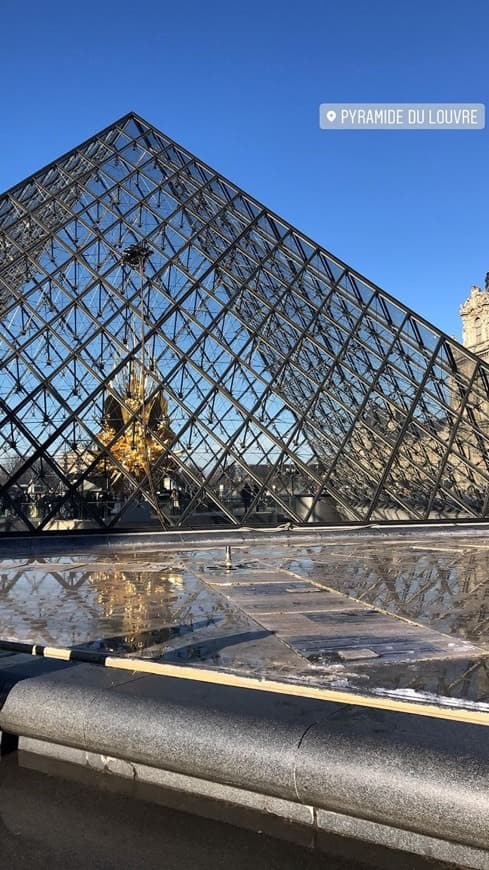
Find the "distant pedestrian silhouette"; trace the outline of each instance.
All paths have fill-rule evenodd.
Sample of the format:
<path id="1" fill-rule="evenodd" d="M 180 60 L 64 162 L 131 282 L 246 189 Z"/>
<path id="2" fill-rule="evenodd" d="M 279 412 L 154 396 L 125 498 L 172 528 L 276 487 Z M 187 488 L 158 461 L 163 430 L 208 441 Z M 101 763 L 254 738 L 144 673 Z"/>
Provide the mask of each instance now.
<path id="1" fill-rule="evenodd" d="M 253 492 L 248 482 L 245 483 L 240 492 L 245 512 L 247 512 L 251 503 Z"/>
<path id="2" fill-rule="evenodd" d="M 170 494 L 170 498 L 172 509 L 172 513 L 178 513 L 180 510 L 180 498 L 178 489 L 173 488 Z"/>

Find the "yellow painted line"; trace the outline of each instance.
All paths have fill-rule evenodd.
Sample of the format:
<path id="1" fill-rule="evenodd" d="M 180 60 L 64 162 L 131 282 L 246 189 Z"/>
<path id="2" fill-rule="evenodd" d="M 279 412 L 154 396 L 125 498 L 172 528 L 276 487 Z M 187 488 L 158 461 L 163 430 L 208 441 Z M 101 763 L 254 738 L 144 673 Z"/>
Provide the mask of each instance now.
<path id="1" fill-rule="evenodd" d="M 108 657 L 104 663 L 107 667 L 139 673 L 163 676 L 222 686 L 267 692 L 282 695 L 364 707 L 471 724 L 489 726 L 489 712 L 468 709 L 444 707 L 412 701 L 380 697 L 369 697 L 349 692 L 281 682 L 274 680 L 256 678 L 205 669 L 137 659 L 123 659 Z"/>
<path id="2" fill-rule="evenodd" d="M 315 613 L 321 614 L 326 613 L 335 613 L 341 615 L 345 609 L 337 609 L 322 607 L 309 607 L 302 609 L 295 608 L 292 601 L 291 605 L 291 609 L 257 610 L 256 611 L 249 608 L 246 611 L 246 615 L 258 622 L 260 621 L 260 617 L 279 616 L 285 616 L 292 617 L 296 615 L 306 618 L 304 614 Z M 276 635 L 280 638 L 280 632 Z"/>
<path id="3" fill-rule="evenodd" d="M 244 586 L 255 586 L 279 584 L 283 585 L 291 582 L 287 578 L 283 578 L 276 580 L 258 580 L 250 579 L 222 581 L 209 579 L 206 578 L 204 582 L 208 583 L 210 586 L 223 587 L 227 587 L 231 586 L 236 588 Z M 301 583 L 308 583 L 309 581 L 302 580 Z M 300 592 L 305 590 L 296 590 Z"/>
<path id="4" fill-rule="evenodd" d="M 247 676 L 204 668 L 184 666 L 142 659 L 122 658 L 108 656 L 100 666 L 137 673 L 181 679 L 207 684 L 265 692 L 290 697 L 295 697 L 401 713 L 464 723 L 489 726 L 489 712 L 473 709 L 443 706 L 396 698 L 367 696 L 351 692 L 299 684 L 282 682 L 277 680 Z M 43 657 L 70 662 L 72 650 L 53 647 L 43 647 Z M 35 655 L 36 645 L 31 649 Z"/>
<path id="5" fill-rule="evenodd" d="M 487 550 L 489 549 L 489 545 L 480 544 L 474 543 L 464 543 L 463 545 L 464 549 L 470 548 L 474 549 Z"/>
<path id="6" fill-rule="evenodd" d="M 456 548 L 452 547 L 442 547 L 423 545 L 414 545 L 410 548 L 414 550 L 419 550 L 431 552 L 454 552 L 463 553 L 465 548 L 460 547 Z"/>
<path id="7" fill-rule="evenodd" d="M 48 647 L 44 647 L 43 653 L 43 657 L 69 661 L 71 656 L 71 651 L 68 649 L 64 649 Z"/>

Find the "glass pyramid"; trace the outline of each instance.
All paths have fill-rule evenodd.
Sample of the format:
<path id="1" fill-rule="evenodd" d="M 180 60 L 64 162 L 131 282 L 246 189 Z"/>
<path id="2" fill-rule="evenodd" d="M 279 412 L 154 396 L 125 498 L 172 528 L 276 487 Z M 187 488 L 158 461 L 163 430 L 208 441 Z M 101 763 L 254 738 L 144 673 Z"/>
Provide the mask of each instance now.
<path id="1" fill-rule="evenodd" d="M 443 518 L 488 516 L 489 366 L 321 248 L 132 112 L 0 197 L 0 531 L 86 528 L 200 526 Z"/>

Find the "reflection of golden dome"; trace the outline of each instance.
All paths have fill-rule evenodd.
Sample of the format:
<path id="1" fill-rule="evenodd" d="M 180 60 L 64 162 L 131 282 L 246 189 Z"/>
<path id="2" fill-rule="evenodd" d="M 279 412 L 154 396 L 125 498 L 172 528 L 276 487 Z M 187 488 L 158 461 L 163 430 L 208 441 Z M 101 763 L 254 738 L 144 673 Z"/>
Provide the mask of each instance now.
<path id="1" fill-rule="evenodd" d="M 113 634 L 122 636 L 125 643 L 134 649 L 142 648 L 146 645 L 144 639 L 137 636 L 143 632 L 151 629 L 156 618 L 160 628 L 162 619 L 165 624 L 179 618 L 179 608 L 174 609 L 174 591 L 184 585 L 182 576 L 170 570 L 166 573 L 143 571 L 139 571 L 129 574 L 121 570 L 114 571 L 95 571 L 90 573 L 88 578 L 90 583 L 97 591 L 97 601 L 102 607 L 104 616 L 115 620 Z"/>
<path id="2" fill-rule="evenodd" d="M 120 431 L 121 435 L 110 445 L 110 451 L 122 466 L 136 478 L 142 478 L 172 442 L 174 437 L 169 425 L 168 412 L 168 403 L 160 389 L 150 400 L 145 397 L 145 379 L 136 377 L 133 372 L 123 388 L 121 401 L 112 395 L 106 399 L 104 406 L 104 427 L 98 438 L 105 445 L 109 445 Z M 118 468 L 113 468 L 112 482 L 117 483 L 123 474 Z M 167 463 L 160 469 L 160 473 L 167 473 L 172 465 L 170 457 Z"/>

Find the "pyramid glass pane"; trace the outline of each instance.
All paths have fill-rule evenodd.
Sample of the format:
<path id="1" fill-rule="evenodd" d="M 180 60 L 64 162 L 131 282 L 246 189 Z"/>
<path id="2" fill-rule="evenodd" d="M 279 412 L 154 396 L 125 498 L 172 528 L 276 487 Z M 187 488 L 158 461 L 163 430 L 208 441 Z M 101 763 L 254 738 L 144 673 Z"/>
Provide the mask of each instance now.
<path id="1" fill-rule="evenodd" d="M 136 115 L 131 113 L 0 197 L 0 531 L 43 531 L 83 528 L 261 525 L 282 523 L 487 517 L 489 507 L 489 366 L 299 232 Z"/>

